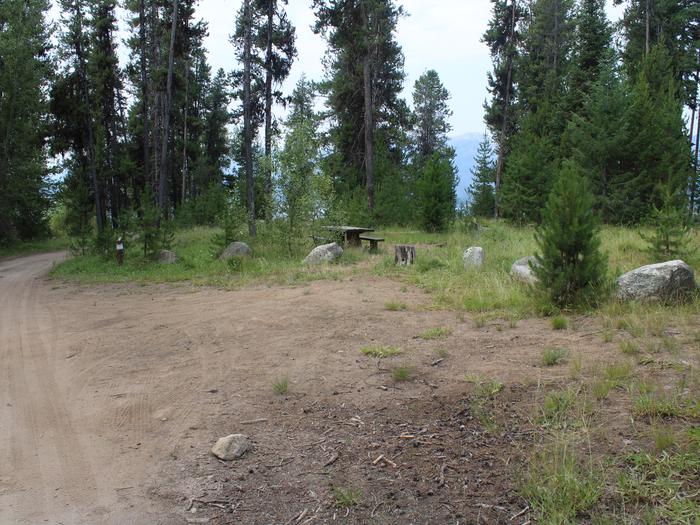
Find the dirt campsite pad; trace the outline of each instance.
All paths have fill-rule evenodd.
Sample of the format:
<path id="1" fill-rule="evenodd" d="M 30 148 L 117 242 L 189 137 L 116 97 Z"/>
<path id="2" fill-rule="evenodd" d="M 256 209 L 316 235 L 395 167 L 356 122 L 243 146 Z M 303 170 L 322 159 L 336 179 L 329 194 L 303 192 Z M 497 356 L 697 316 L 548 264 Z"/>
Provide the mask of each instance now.
<path id="1" fill-rule="evenodd" d="M 107 285 L 84 287 L 48 280 L 44 274 L 62 254 L 47 254 L 0 262 L 0 462 L 0 523 L 36 524 L 149 523 L 525 523 L 533 516 L 517 490 L 522 464 L 543 432 L 535 420 L 545 392 L 570 382 L 570 365 L 541 366 L 542 350 L 548 347 L 567 347 L 568 359 L 584 370 L 611 360 L 612 348 L 599 337 L 600 327 L 582 317 L 574 330 L 553 331 L 547 320 L 477 322 L 448 311 L 433 311 L 429 294 L 392 281 L 363 275 L 293 287 L 261 287 L 232 291 L 176 286 Z M 618 405 L 607 404 L 595 416 L 607 425 L 606 437 L 598 442 L 599 448 L 622 449 L 636 444 Z M 252 448 L 240 459 L 224 463 L 209 452 L 218 438 L 235 433 L 247 434 Z M 362 348 L 380 346 L 397 348 L 400 353 L 383 359 L 363 354 Z"/>

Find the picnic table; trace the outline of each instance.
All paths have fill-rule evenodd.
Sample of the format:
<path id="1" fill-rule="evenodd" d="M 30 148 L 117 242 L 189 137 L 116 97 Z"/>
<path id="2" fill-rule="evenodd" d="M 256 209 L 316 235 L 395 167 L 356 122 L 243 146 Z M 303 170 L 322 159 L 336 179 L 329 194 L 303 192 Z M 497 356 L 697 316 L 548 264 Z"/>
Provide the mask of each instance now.
<path id="1" fill-rule="evenodd" d="M 365 227 L 347 226 L 326 226 L 327 230 L 339 233 L 343 236 L 345 243 L 351 246 L 361 246 L 361 242 L 360 235 L 367 232 L 373 232 L 374 229 Z"/>

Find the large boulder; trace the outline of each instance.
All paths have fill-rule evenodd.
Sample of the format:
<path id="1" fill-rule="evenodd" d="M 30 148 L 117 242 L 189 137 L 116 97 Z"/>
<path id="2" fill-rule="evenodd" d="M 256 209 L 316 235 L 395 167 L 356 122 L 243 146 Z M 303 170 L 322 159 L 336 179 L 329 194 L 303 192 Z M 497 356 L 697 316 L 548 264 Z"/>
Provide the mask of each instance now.
<path id="1" fill-rule="evenodd" d="M 527 256 L 515 261 L 511 267 L 510 274 L 513 278 L 524 283 L 532 285 L 536 284 L 538 280 L 532 269 L 533 266 L 539 266 L 539 265 L 535 256 Z"/>
<path id="2" fill-rule="evenodd" d="M 472 268 L 480 268 L 483 266 L 485 259 L 485 250 L 481 247 L 469 247 L 463 254 L 463 261 L 465 269 Z"/>
<path id="3" fill-rule="evenodd" d="M 693 269 L 680 259 L 671 261 L 643 266 L 624 274 L 617 279 L 617 298 L 624 301 L 670 301 L 682 299 L 697 290 Z"/>
<path id="4" fill-rule="evenodd" d="M 306 257 L 303 262 L 309 265 L 318 264 L 326 262 L 331 262 L 337 260 L 342 255 L 343 251 L 342 247 L 339 244 L 335 243 L 326 244 L 315 247 Z"/>
<path id="5" fill-rule="evenodd" d="M 213 447 L 211 451 L 215 456 L 222 460 L 227 461 L 240 458 L 247 452 L 250 447 L 250 442 L 247 436 L 243 434 L 232 434 L 227 436 L 220 438 Z"/>
<path id="6" fill-rule="evenodd" d="M 176 254 L 172 251 L 168 250 L 160 250 L 158 258 L 158 261 L 163 264 L 173 264 L 177 262 L 178 258 Z"/>
<path id="7" fill-rule="evenodd" d="M 221 260 L 227 260 L 236 257 L 250 256 L 252 252 L 251 248 L 247 244 L 243 242 L 235 241 L 228 245 L 222 253 L 219 258 Z"/>

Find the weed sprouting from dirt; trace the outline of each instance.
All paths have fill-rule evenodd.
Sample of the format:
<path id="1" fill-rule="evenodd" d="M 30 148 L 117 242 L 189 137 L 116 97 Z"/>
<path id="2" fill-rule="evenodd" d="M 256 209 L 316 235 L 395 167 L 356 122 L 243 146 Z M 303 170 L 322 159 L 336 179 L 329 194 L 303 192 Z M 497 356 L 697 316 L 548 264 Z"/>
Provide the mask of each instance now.
<path id="1" fill-rule="evenodd" d="M 391 346 L 375 345 L 373 346 L 367 346 L 362 348 L 361 351 L 364 355 L 381 359 L 391 357 L 397 355 L 401 353 L 401 349 Z"/>
<path id="2" fill-rule="evenodd" d="M 335 487 L 333 491 L 334 500 L 336 505 L 341 508 L 347 508 L 355 506 L 359 504 L 362 498 L 362 494 L 361 491 L 351 488 Z"/>
<path id="3" fill-rule="evenodd" d="M 551 319 L 551 325 L 554 330 L 565 330 L 569 327 L 569 322 L 567 318 L 563 316 L 556 316 Z"/>
<path id="4" fill-rule="evenodd" d="M 407 310 L 407 306 L 405 303 L 397 301 L 389 301 L 385 303 L 385 309 L 389 311 L 402 311 Z"/>
<path id="5" fill-rule="evenodd" d="M 280 395 L 285 395 L 288 391 L 289 385 L 289 381 L 287 377 L 283 376 L 276 380 L 273 384 L 273 390 L 275 394 Z"/>
<path id="6" fill-rule="evenodd" d="M 392 379 L 397 382 L 403 382 L 408 381 L 412 378 L 414 374 L 414 370 L 410 367 L 406 366 L 397 366 L 392 371 Z"/>
<path id="7" fill-rule="evenodd" d="M 569 353 L 568 349 L 562 348 L 550 348 L 543 351 L 541 359 L 541 363 L 545 366 L 553 366 L 558 364 L 563 361 L 568 357 Z"/>
<path id="8" fill-rule="evenodd" d="M 421 333 L 418 337 L 422 339 L 429 340 L 444 338 L 451 334 L 451 329 L 444 327 L 438 327 L 429 329 Z"/>
<path id="9" fill-rule="evenodd" d="M 275 394 L 279 395 L 283 395 L 287 393 L 289 389 L 289 382 L 288 377 L 284 376 L 276 380 L 273 384 L 273 390 Z"/>
<path id="10" fill-rule="evenodd" d="M 610 363 L 604 370 L 605 379 L 612 383 L 615 386 L 622 386 L 631 378 L 633 370 L 632 365 L 628 362 Z"/>

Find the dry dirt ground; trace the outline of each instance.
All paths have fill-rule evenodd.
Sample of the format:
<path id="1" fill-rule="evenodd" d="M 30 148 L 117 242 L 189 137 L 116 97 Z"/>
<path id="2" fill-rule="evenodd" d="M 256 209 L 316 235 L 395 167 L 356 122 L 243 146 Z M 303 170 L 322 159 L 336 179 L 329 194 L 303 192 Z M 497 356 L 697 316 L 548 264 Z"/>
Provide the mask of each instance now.
<path id="1" fill-rule="evenodd" d="M 531 418 L 542 397 L 542 386 L 567 380 L 568 366 L 540 367 L 539 360 L 544 346 L 564 346 L 582 357 L 584 365 L 609 359 L 611 352 L 584 318 L 575 331 L 553 332 L 546 320 L 525 320 L 512 327 L 505 323 L 480 326 L 452 312 L 430 310 L 430 295 L 395 282 L 372 277 L 356 277 L 292 287 L 257 287 L 233 292 L 184 286 L 80 286 L 48 280 L 44 275 L 62 254 L 46 254 L 0 262 L 0 524 L 147 524 L 196 523 L 267 524 L 348 523 L 525 523 L 531 518 L 516 490 L 519 463 L 538 436 Z M 243 459 L 225 463 L 208 453 L 218 437 L 241 432 L 249 436 L 254 446 Z M 493 432 L 474 409 L 474 383 L 464 377 L 503 382 L 503 391 L 485 408 L 499 427 Z M 400 356 L 379 361 L 362 355 L 359 349 L 372 343 L 401 347 Z M 424 340 L 415 336 L 433 327 L 448 327 L 452 334 L 441 340 Z M 399 364 L 415 371 L 411 381 L 394 382 L 390 370 Z M 613 427 L 607 438 L 613 448 L 630 441 Z M 274 394 L 272 385 L 283 376 L 290 380 L 287 394 Z M 387 311 L 388 300 L 406 303 L 405 311 Z"/>

